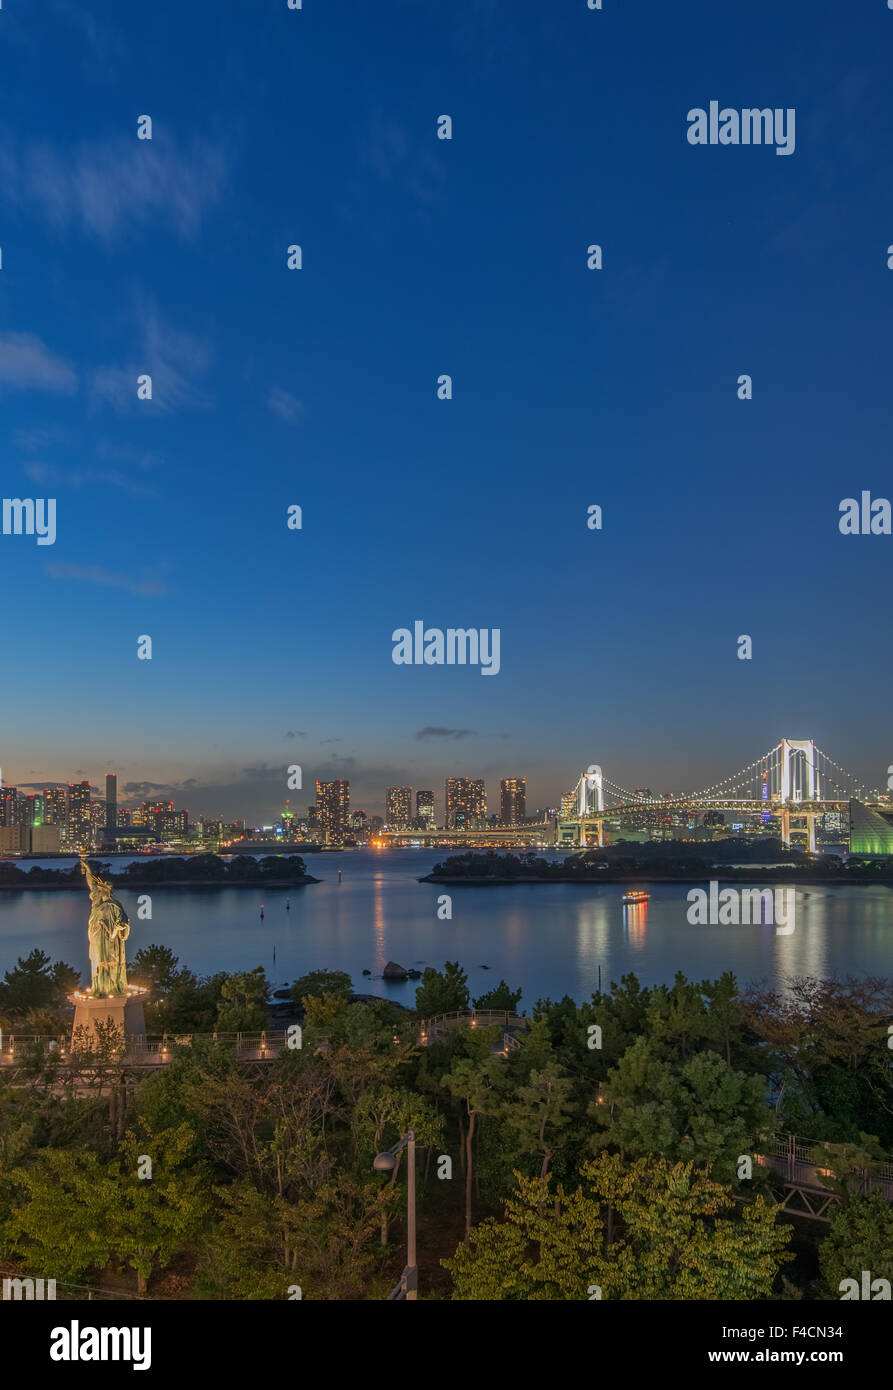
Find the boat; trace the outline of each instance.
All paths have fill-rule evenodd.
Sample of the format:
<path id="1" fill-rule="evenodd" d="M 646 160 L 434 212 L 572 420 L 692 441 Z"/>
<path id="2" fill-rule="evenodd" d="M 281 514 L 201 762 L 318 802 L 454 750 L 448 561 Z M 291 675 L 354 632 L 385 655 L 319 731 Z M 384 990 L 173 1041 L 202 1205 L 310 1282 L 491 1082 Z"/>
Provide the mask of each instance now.
<path id="1" fill-rule="evenodd" d="M 651 897 L 648 892 L 641 890 L 633 890 L 624 894 L 622 899 L 623 905 L 636 905 L 647 901 Z"/>

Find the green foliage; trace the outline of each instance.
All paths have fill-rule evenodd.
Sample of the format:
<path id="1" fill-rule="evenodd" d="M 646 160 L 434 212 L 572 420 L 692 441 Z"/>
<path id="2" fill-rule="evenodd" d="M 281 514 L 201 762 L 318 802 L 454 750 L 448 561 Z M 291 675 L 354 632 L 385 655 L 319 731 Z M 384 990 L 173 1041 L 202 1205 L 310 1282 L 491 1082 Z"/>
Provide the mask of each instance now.
<path id="1" fill-rule="evenodd" d="M 528 1083 L 518 1088 L 516 1099 L 508 1102 L 504 1107 L 503 1114 L 516 1139 L 516 1151 L 522 1155 L 535 1155 L 541 1162 L 540 1176 L 545 1177 L 555 1154 L 567 1141 L 572 1115 L 570 1100 L 573 1089 L 573 1081 L 561 1075 L 558 1067 L 554 1064 L 531 1073 Z"/>
<path id="2" fill-rule="evenodd" d="M 141 984 L 159 994 L 167 995 L 181 977 L 181 972 L 177 970 L 178 958 L 169 947 L 153 943 L 136 951 L 127 968 L 128 980 Z"/>
<path id="3" fill-rule="evenodd" d="M 627 1049 L 616 1068 L 612 1069 L 591 1114 L 605 1131 L 592 1139 L 596 1148 L 611 1144 L 632 1155 L 661 1154 L 673 1161 L 692 1161 L 700 1165 L 711 1165 L 722 1181 L 734 1181 L 739 1154 L 752 1152 L 760 1129 L 768 1126 L 770 1119 L 764 1100 L 763 1080 L 733 1071 L 715 1052 L 696 1052 L 681 1063 L 677 1058 L 662 1059 L 660 1046 L 643 1036 Z"/>
<path id="4" fill-rule="evenodd" d="M 720 1214 L 735 1207 L 728 1190 L 689 1164 L 672 1164 L 662 1159 L 641 1159 L 627 1165 L 618 1156 L 604 1154 L 582 1167 L 583 1185 L 568 1193 L 560 1185 L 553 1195 L 549 1178 L 529 1179 L 517 1174 L 517 1192 L 507 1203 L 503 1223 L 490 1218 L 477 1226 L 452 1259 L 441 1262 L 452 1272 L 455 1300 L 587 1300 L 598 1286 L 603 1299 L 645 1300 L 744 1299 L 768 1297 L 783 1262 L 791 1257 L 783 1251 L 791 1236 L 790 1229 L 776 1224 L 776 1208 L 760 1199 L 729 1219 Z"/>
<path id="5" fill-rule="evenodd" d="M 306 995 L 321 998 L 326 995 L 342 997 L 346 1000 L 353 993 L 353 985 L 350 975 L 341 971 L 317 970 L 309 973 L 294 981 L 290 989 L 290 997 L 295 1004 L 302 1004 Z"/>
<path id="6" fill-rule="evenodd" d="M 829 1298 L 840 1299 L 840 1281 L 853 1278 L 860 1284 L 862 1271 L 868 1271 L 872 1280 L 885 1277 L 893 1286 L 893 1206 L 877 1188 L 868 1194 L 853 1197 L 845 1204 L 835 1205 L 831 1216 L 829 1233 L 819 1246 L 819 1263 L 826 1294 Z"/>
<path id="7" fill-rule="evenodd" d="M 228 976 L 222 981 L 216 1026 L 216 1031 L 226 1033 L 259 1031 L 267 1027 L 269 987 L 263 966 L 258 966 L 251 971 Z"/>
<path id="8" fill-rule="evenodd" d="M 326 1032 L 341 1013 L 348 1009 L 348 999 L 342 994 L 326 993 L 320 996 L 312 994 L 302 995 L 301 1002 L 307 1023 Z"/>
<path id="9" fill-rule="evenodd" d="M 421 985 L 416 988 L 416 1013 L 424 1019 L 440 1014 L 466 1010 L 469 1006 L 469 994 L 466 973 L 457 962 L 446 961 L 442 973 L 430 966 L 423 972 Z"/>
<path id="10" fill-rule="evenodd" d="M 36 947 L 26 958 L 19 957 L 15 969 L 5 972 L 4 979 L 0 984 L 0 1017 L 6 1020 L 6 1027 L 15 1026 L 23 1032 L 22 1021 L 45 1011 L 54 1011 L 66 1003 L 67 995 L 78 986 L 80 979 L 79 973 L 62 961 L 51 964 L 51 957 Z"/>
<path id="11" fill-rule="evenodd" d="M 474 1000 L 474 1008 L 482 1010 L 507 1010 L 514 1013 L 517 1009 L 522 993 L 522 989 L 510 990 L 504 979 L 500 979 L 499 984 Z"/>
<path id="12" fill-rule="evenodd" d="M 118 1157 L 106 1164 L 90 1153 L 45 1149 L 34 1167 L 14 1169 L 9 1175 L 24 1199 L 15 1208 L 5 1230 L 12 1253 L 42 1275 L 76 1279 L 91 1269 L 101 1270 L 114 1258 L 136 1271 L 141 1292 L 152 1272 L 162 1267 L 197 1235 L 210 1209 L 200 1172 L 178 1171 L 192 1142 L 191 1131 L 184 1127 L 138 1139 L 129 1133 Z M 138 1178 L 138 1164 L 142 1154 L 152 1157 L 152 1180 Z"/>
<path id="13" fill-rule="evenodd" d="M 375 1241 L 389 1194 L 374 1181 L 358 1182 L 341 1174 L 337 1182 L 324 1182 L 312 1197 L 290 1201 L 277 1195 L 270 1201 L 245 1182 L 217 1190 L 222 1213 L 207 1238 L 202 1254 L 201 1285 L 207 1296 L 219 1299 L 289 1299 L 294 1285 L 300 1288 L 303 1301 L 382 1298 L 385 1285 L 378 1271 L 379 1260 Z"/>

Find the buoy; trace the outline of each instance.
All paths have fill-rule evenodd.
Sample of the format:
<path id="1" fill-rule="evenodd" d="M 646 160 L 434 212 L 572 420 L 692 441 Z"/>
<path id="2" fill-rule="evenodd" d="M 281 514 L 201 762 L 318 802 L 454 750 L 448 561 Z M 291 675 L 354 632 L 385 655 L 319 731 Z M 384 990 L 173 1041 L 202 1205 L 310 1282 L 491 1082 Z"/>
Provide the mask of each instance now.
<path id="1" fill-rule="evenodd" d="M 338 874 L 339 881 L 341 881 L 342 877 L 342 871 L 339 867 Z"/>

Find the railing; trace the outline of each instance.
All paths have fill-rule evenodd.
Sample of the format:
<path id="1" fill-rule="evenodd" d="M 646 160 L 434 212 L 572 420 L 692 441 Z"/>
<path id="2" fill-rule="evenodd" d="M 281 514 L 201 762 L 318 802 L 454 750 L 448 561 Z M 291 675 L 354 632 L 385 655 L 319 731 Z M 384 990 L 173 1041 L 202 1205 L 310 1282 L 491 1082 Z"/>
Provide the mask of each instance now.
<path id="1" fill-rule="evenodd" d="M 832 1168 L 816 1162 L 817 1150 L 824 1149 L 831 1155 L 834 1146 L 827 1141 L 813 1141 L 790 1133 L 763 1146 L 767 1152 L 756 1157 L 766 1166 L 782 1174 L 789 1183 L 831 1191 L 821 1180 L 833 1176 Z M 853 1169 L 849 1179 L 856 1183 L 856 1190 L 863 1193 L 879 1187 L 889 1200 L 893 1200 L 893 1159 L 884 1159 L 871 1164 Z"/>
<path id="2" fill-rule="evenodd" d="M 509 1033 L 507 1029 L 528 1029 L 531 1020 L 507 1009 L 453 1009 L 448 1013 L 437 1013 L 428 1019 L 421 1019 L 419 1026 L 419 1044 L 424 1047 L 447 1028 L 468 1026 L 472 1029 L 491 1027 L 497 1024 L 505 1032 L 501 1036 L 513 1038 L 505 1047 L 519 1047 L 519 1041 Z"/>
<path id="3" fill-rule="evenodd" d="M 529 1020 L 525 1017 L 517 1015 L 508 1010 L 458 1010 L 440 1014 L 422 1020 L 418 1023 L 420 1042 L 425 1043 L 438 1033 L 449 1027 L 466 1025 L 471 1027 L 499 1025 L 506 1029 L 510 1026 L 528 1028 Z"/>
<path id="4" fill-rule="evenodd" d="M 91 1048 L 72 1047 L 69 1034 L 60 1036 L 9 1034 L 0 1035 L 0 1065 L 21 1061 L 25 1054 L 36 1047 L 48 1057 L 57 1056 L 68 1059 L 88 1055 L 98 1060 L 117 1057 L 149 1063 L 155 1060 L 160 1064 L 170 1059 L 176 1048 L 207 1040 L 230 1046 L 237 1056 L 251 1055 L 262 1058 L 275 1055 L 286 1046 L 287 1034 L 285 1030 L 262 1030 L 257 1032 L 194 1034 L 126 1035 Z"/>

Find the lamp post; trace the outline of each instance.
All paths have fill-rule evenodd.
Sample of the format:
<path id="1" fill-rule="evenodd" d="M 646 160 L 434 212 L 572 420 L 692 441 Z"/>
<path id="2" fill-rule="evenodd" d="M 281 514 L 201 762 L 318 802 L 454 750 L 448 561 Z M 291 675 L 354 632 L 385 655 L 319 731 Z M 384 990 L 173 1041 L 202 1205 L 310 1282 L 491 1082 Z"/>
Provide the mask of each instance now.
<path id="1" fill-rule="evenodd" d="M 410 1129 L 393 1147 L 378 1154 L 373 1161 L 373 1171 L 391 1172 L 396 1168 L 397 1156 L 405 1147 L 408 1151 L 407 1198 L 407 1261 L 399 1283 L 389 1296 L 389 1300 L 396 1300 L 402 1292 L 407 1301 L 417 1301 L 418 1275 L 416 1244 L 416 1166 L 414 1130 Z"/>

